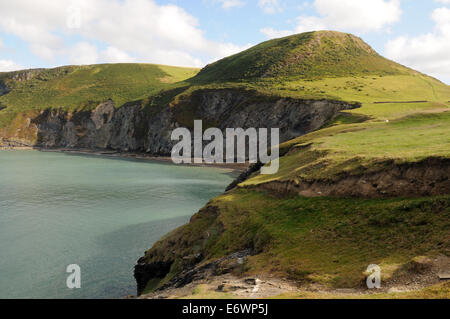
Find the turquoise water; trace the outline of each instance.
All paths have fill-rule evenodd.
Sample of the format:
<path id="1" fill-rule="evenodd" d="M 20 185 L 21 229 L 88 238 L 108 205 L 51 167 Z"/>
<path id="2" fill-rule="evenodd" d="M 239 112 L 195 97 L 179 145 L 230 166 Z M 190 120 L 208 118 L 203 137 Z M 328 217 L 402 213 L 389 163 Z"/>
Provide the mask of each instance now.
<path id="1" fill-rule="evenodd" d="M 223 192 L 227 184 L 231 183 L 232 177 L 220 169 L 179 166 L 162 163 L 54 153 L 44 153 L 36 151 L 0 151 L 0 298 L 115 298 L 135 294 L 135 284 L 133 276 L 133 268 L 136 261 L 154 242 L 173 229 L 187 222 L 193 214 L 213 197 Z M 71 290 L 66 287 L 66 266 L 77 263 L 81 268 L 81 288 Z"/>

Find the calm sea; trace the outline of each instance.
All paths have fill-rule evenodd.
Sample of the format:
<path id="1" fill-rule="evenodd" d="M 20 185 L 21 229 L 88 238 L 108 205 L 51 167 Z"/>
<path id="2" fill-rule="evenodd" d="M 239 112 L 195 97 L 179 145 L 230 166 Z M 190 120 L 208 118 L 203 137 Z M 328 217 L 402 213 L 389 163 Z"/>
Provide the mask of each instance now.
<path id="1" fill-rule="evenodd" d="M 234 177 L 220 169 L 179 166 L 155 162 L 32 151 L 0 151 L 0 298 L 119 298 L 135 293 L 133 270 L 136 260 L 160 238 L 165 234 L 188 221 L 190 216 L 215 196 L 221 193 Z M 77 263 L 81 268 L 81 289 L 69 290 L 66 285 L 66 266 Z"/>

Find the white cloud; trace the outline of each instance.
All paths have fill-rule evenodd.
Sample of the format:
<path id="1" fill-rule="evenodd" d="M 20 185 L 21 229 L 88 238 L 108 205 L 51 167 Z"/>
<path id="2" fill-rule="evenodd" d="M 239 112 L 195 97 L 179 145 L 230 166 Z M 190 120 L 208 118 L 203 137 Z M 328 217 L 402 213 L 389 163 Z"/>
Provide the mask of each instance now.
<path id="1" fill-rule="evenodd" d="M 363 1 L 359 0 L 315 0 L 313 5 L 318 15 L 309 16 L 305 15 L 297 18 L 297 25 L 291 32 L 292 34 L 310 31 L 324 30 L 325 29 L 357 33 L 359 34 L 372 31 L 381 31 L 390 25 L 398 21 L 402 13 L 399 0 L 367 0 Z M 268 35 L 263 28 L 262 32 Z M 282 31 L 284 35 L 288 31 Z M 272 32 L 276 35 L 278 33 Z"/>
<path id="2" fill-rule="evenodd" d="M 261 9 L 263 9 L 264 12 L 268 14 L 272 14 L 283 11 L 282 10 L 282 7 L 279 1 L 280 0 L 259 0 L 258 4 Z"/>
<path id="3" fill-rule="evenodd" d="M 242 47 L 227 43 L 222 43 L 208 40 L 200 28 L 197 19 L 178 6 L 172 4 L 158 5 L 152 0 L 72 0 L 69 5 L 65 1 L 40 0 L 38 6 L 32 0 L 17 0 L 10 2 L 0 1 L 0 30 L 16 35 L 27 42 L 32 52 L 41 58 L 51 62 L 67 56 L 73 61 L 81 63 L 103 59 L 116 62 L 128 62 L 132 60 L 147 62 L 192 66 L 202 66 L 208 61 L 238 52 Z M 82 39 L 79 44 L 72 45 L 67 43 L 68 34 Z M 97 42 L 108 48 L 97 56 L 98 49 L 93 47 Z M 238 4 L 234 0 L 226 5 Z M 81 54 L 78 58 L 72 50 Z"/>
<path id="4" fill-rule="evenodd" d="M 302 16 L 297 18 L 297 22 L 298 22 L 297 26 L 295 29 L 295 33 L 299 33 L 311 31 L 315 31 L 329 29 L 334 29 L 338 30 L 338 28 L 329 27 L 329 24 L 321 18 L 313 16 Z"/>
<path id="5" fill-rule="evenodd" d="M 246 4 L 244 1 L 238 0 L 219 0 L 217 1 L 221 3 L 222 8 L 227 9 L 237 7 L 241 7 L 245 5 Z"/>
<path id="6" fill-rule="evenodd" d="M 98 57 L 97 47 L 86 42 L 80 42 L 70 49 L 70 56 L 69 60 L 71 64 L 77 64 L 81 65 L 94 64 L 98 62 Z"/>
<path id="7" fill-rule="evenodd" d="M 287 36 L 292 35 L 294 32 L 290 30 L 276 30 L 272 28 L 268 27 L 269 28 L 264 28 L 260 29 L 260 32 L 264 34 L 268 38 L 279 38 Z"/>
<path id="8" fill-rule="evenodd" d="M 435 0 L 438 2 L 446 4 L 450 4 L 450 0 Z"/>
<path id="9" fill-rule="evenodd" d="M 55 52 L 63 48 L 63 42 L 61 38 L 45 30 L 55 24 L 53 16 L 57 15 L 58 4 L 53 7 L 44 4 L 37 6 L 30 2 L 24 1 L 15 1 L 13 2 L 0 2 L 0 28 L 4 31 L 18 36 L 28 42 L 32 52 L 42 58 L 48 60 L 53 60 L 55 57 Z M 46 14 L 42 17 L 33 17 L 33 9 L 36 15 Z M 49 17 L 48 21 L 45 17 Z"/>
<path id="10" fill-rule="evenodd" d="M 135 60 L 133 57 L 129 56 L 127 52 L 121 50 L 115 47 L 114 47 L 109 46 L 106 50 L 102 52 L 102 61 L 110 63 L 125 62 L 135 62 Z"/>
<path id="11" fill-rule="evenodd" d="M 388 42 L 385 47 L 387 57 L 414 68 L 422 72 L 429 74 L 446 81 L 450 83 L 450 9 L 442 7 L 434 10 L 432 14 L 432 18 L 435 23 L 435 28 L 433 32 L 428 33 L 414 37 L 402 36 Z"/>
<path id="12" fill-rule="evenodd" d="M 399 0 L 367 0 L 363 1 L 357 0 L 315 0 L 314 5 L 321 18 L 320 22 L 328 26 L 347 31 L 356 31 L 360 32 L 377 31 L 381 30 L 386 26 L 394 23 L 399 20 L 402 13 Z"/>
<path id="13" fill-rule="evenodd" d="M 24 68 L 20 65 L 11 60 L 0 60 L 0 72 L 6 72 L 18 70 L 22 69 Z"/>

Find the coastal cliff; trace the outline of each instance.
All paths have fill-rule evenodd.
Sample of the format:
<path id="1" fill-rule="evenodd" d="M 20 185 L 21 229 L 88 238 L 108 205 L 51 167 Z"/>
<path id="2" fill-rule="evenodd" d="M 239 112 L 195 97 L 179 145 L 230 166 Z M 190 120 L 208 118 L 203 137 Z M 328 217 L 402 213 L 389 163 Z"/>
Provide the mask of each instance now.
<path id="1" fill-rule="evenodd" d="M 199 90 L 175 103 L 164 105 L 156 112 L 150 112 L 142 107 L 142 102 L 130 103 L 118 108 L 109 100 L 99 105 L 91 111 L 68 112 L 60 109 L 46 109 L 33 118 L 23 121 L 23 126 L 15 131 L 9 136 L 3 136 L 3 144 L 13 146 L 15 140 L 17 145 L 26 145 L 49 149 L 61 148 L 69 149 L 113 150 L 120 152 L 141 152 L 156 155 L 169 155 L 175 142 L 171 140 L 171 132 L 178 127 L 193 128 L 193 120 L 202 120 L 207 124 L 224 130 L 228 128 L 276 127 L 280 129 L 280 140 L 283 142 L 318 129 L 338 115 L 340 111 L 358 108 L 359 104 L 325 100 L 306 100 L 276 97 L 265 97 L 251 91 L 225 89 L 223 90 Z M 20 135 L 27 131 L 32 131 L 32 136 L 27 139 Z"/>
<path id="2" fill-rule="evenodd" d="M 290 281 L 291 287 L 326 292 L 350 288 L 358 297 L 368 292 L 365 282 L 367 265 L 378 264 L 382 269 L 383 289 L 419 290 L 439 283 L 439 275 L 450 270 L 450 240 L 448 223 L 450 216 L 450 140 L 450 87 L 438 80 L 384 58 L 358 37 L 340 32 L 322 31 L 305 33 L 267 41 L 249 49 L 211 64 L 200 71 L 151 65 L 100 65 L 0 74 L 0 148 L 31 147 L 47 149 L 82 149 L 169 155 L 175 142 L 171 141 L 171 132 L 178 127 L 193 129 L 194 120 L 203 120 L 203 128 L 280 128 L 280 163 L 278 172 L 272 175 L 259 175 L 260 163 L 254 164 L 228 187 L 225 193 L 211 200 L 185 225 L 164 236 L 139 259 L 134 271 L 139 295 L 172 297 L 170 290 L 190 286 L 192 292 L 212 279 L 211 291 L 223 297 L 227 289 L 252 290 L 251 285 L 226 288 L 229 283 L 216 283 L 223 280 L 238 282 L 249 275 L 256 284 L 256 277 Z M 448 287 L 438 292 L 448 296 Z M 181 297 L 189 297 L 189 292 L 182 291 Z"/>

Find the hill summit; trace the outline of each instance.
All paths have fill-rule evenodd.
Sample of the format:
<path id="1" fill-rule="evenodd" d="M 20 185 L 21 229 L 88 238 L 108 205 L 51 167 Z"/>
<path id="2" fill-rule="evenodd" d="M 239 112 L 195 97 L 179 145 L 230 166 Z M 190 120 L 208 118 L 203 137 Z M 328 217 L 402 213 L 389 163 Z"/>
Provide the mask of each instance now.
<path id="1" fill-rule="evenodd" d="M 288 77 L 310 78 L 350 76 L 355 75 L 387 75 L 408 74 L 413 71 L 381 56 L 360 38 L 350 34 L 332 31 L 317 31 L 299 34 L 264 42 L 249 49 L 206 66 L 193 80 L 200 82 L 223 81 L 233 81 L 259 78 Z"/>

